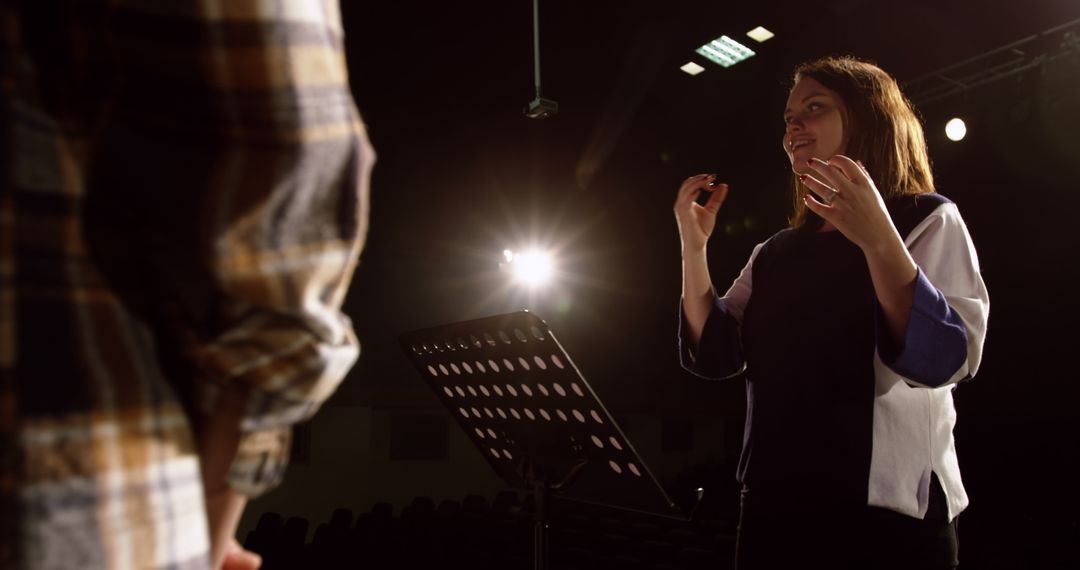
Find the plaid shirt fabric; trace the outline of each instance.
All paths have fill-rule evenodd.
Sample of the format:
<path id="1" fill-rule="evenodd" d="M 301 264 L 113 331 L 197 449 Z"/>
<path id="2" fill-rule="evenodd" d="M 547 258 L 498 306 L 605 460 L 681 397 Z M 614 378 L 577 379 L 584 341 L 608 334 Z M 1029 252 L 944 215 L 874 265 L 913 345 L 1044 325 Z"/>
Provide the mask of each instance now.
<path id="1" fill-rule="evenodd" d="M 228 477 L 233 488 L 251 496 L 277 484 L 287 464 L 290 425 L 311 416 L 336 387 L 358 356 L 358 341 L 340 308 L 365 236 L 369 171 L 375 158 L 349 91 L 339 13 L 331 0 L 240 0 L 161 2 L 156 0 L 0 1 L 0 405 L 0 568 L 202 568 L 208 565 L 208 534 L 194 437 L 201 418 L 237 401 L 244 436 Z"/>

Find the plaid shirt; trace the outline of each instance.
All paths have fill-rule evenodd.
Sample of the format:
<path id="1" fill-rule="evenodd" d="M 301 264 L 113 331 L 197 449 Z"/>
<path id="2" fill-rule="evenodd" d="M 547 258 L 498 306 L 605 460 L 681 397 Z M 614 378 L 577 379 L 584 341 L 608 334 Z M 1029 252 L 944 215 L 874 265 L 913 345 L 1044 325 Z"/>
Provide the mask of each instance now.
<path id="1" fill-rule="evenodd" d="M 374 156 L 349 91 L 339 13 L 332 0 L 76 1 L 0 1 L 0 394 L 0 568 L 202 568 L 208 565 L 208 533 L 193 429 L 224 402 L 238 402 L 244 436 L 228 477 L 233 489 L 252 496 L 277 484 L 286 468 L 290 425 L 311 416 L 336 387 L 357 357 L 358 346 L 349 321 L 340 310 L 366 231 L 368 179 Z"/>

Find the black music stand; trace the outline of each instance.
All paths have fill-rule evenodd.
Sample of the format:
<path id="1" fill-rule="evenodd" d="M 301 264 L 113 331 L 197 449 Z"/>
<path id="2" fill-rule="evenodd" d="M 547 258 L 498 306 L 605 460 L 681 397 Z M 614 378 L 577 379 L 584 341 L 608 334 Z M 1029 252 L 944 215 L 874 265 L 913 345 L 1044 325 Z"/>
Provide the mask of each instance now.
<path id="1" fill-rule="evenodd" d="M 401 346 L 410 360 L 499 476 L 510 486 L 534 492 L 534 567 L 539 570 L 547 568 L 547 498 L 551 496 L 685 520 L 685 515 L 673 503 L 542 319 L 527 311 L 512 313 L 429 328 L 400 335 Z"/>

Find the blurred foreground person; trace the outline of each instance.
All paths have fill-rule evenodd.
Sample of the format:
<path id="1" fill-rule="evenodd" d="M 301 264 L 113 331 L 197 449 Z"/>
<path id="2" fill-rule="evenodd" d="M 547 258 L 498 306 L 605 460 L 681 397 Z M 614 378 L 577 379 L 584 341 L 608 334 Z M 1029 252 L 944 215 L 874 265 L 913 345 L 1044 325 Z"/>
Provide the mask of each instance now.
<path id="1" fill-rule="evenodd" d="M 374 157 L 348 87 L 339 10 L 334 1 L 221 0 L 185 3 L 126 0 L 115 2 L 0 2 L 2 163 L 0 197 L 0 568 L 255 568 L 260 562 L 233 539 L 246 500 L 278 484 L 286 467 L 292 424 L 310 417 L 341 381 L 359 354 L 353 328 L 340 309 L 360 253 L 366 228 L 368 181 Z"/>

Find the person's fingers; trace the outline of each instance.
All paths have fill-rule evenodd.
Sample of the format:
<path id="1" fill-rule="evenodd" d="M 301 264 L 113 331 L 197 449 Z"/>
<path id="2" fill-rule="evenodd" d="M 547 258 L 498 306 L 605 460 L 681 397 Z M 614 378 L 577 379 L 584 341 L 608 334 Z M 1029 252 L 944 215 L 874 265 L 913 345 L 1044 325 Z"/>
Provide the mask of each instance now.
<path id="1" fill-rule="evenodd" d="M 714 174 L 700 174 L 688 178 L 681 184 L 677 197 L 677 204 L 684 205 L 695 200 L 699 192 L 703 189 L 710 189 L 707 184 L 716 178 Z"/>
<path id="2" fill-rule="evenodd" d="M 835 155 L 828 160 L 828 165 L 839 170 L 850 180 L 856 183 L 862 182 L 864 178 L 868 181 L 869 177 L 864 169 L 857 163 L 849 157 L 842 155 Z"/>
<path id="3" fill-rule="evenodd" d="M 870 178 L 862 164 L 854 161 L 842 154 L 838 154 L 834 157 L 828 160 L 828 165 L 840 171 L 845 177 L 853 182 L 857 186 L 866 185 L 870 182 Z"/>
<path id="4" fill-rule="evenodd" d="M 837 199 L 840 194 L 837 190 L 813 176 L 807 174 L 803 174 L 798 177 L 802 183 L 817 197 L 824 207 L 832 208 L 831 203 Z M 812 197 L 810 201 L 814 201 Z"/>
<path id="5" fill-rule="evenodd" d="M 222 566 L 222 570 L 258 570 L 261 568 L 262 560 L 260 556 L 254 553 L 245 551 L 245 552 L 233 554 L 226 556 Z"/>
<path id="6" fill-rule="evenodd" d="M 807 161 L 808 166 L 818 175 L 819 179 L 826 183 L 832 187 L 839 189 L 843 188 L 850 184 L 851 180 L 843 170 L 823 160 L 816 158 L 812 158 Z"/>
<path id="7" fill-rule="evenodd" d="M 228 546 L 222 566 L 222 570 L 257 570 L 261 567 L 262 559 L 260 555 L 245 549 L 234 539 Z"/>
<path id="8" fill-rule="evenodd" d="M 862 162 L 861 160 L 856 160 L 856 162 L 862 171 L 863 173 L 867 178 L 868 179 L 872 180 L 868 171 L 865 166 Z"/>
<path id="9" fill-rule="evenodd" d="M 805 204 L 808 209 L 827 221 L 833 222 L 833 215 L 835 210 L 831 207 L 821 203 L 811 197 L 809 193 L 802 198 Z"/>
<path id="10" fill-rule="evenodd" d="M 692 189 L 700 187 L 700 184 L 707 183 L 710 178 L 714 176 L 713 174 L 698 174 L 685 179 L 680 186 L 680 193 L 684 193 Z"/>
<path id="11" fill-rule="evenodd" d="M 725 183 L 718 183 L 711 191 L 712 193 L 707 201 L 703 206 L 705 210 L 714 216 L 717 214 L 721 206 L 725 200 L 729 190 L 729 186 Z"/>

